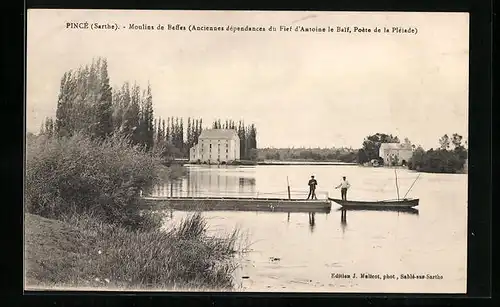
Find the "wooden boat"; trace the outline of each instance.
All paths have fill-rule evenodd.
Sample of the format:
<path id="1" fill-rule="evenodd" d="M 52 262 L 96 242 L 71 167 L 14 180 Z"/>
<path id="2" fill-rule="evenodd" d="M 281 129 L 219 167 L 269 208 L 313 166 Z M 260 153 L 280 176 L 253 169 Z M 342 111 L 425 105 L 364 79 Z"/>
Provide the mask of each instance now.
<path id="1" fill-rule="evenodd" d="M 188 211 L 193 211 L 197 210 L 206 211 L 248 211 L 293 212 L 330 212 L 331 208 L 331 202 L 327 199 L 311 200 L 279 198 L 252 198 L 230 197 L 142 197 L 141 201 L 143 209 L 168 209 Z"/>
<path id="2" fill-rule="evenodd" d="M 329 200 L 334 202 L 346 208 L 375 208 L 388 209 L 409 208 L 417 207 L 419 203 L 419 199 L 406 199 L 392 200 L 370 201 L 346 200 L 332 198 L 328 198 Z"/>
<path id="3" fill-rule="evenodd" d="M 419 174 L 406 193 L 401 199 L 399 196 L 399 189 L 396 169 L 394 169 L 395 175 L 395 182 L 397 193 L 397 199 L 391 200 L 368 201 L 356 200 L 346 200 L 331 198 L 329 197 L 328 199 L 340 205 L 344 208 L 354 208 L 377 209 L 407 209 L 415 207 L 419 205 L 419 199 L 411 198 L 406 198 L 407 193 L 408 194 L 420 175 Z"/>

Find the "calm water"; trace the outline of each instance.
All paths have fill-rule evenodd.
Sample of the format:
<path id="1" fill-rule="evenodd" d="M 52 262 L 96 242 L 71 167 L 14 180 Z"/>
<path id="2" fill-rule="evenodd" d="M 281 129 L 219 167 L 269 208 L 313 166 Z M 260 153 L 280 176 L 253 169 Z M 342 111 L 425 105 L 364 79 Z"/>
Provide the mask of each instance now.
<path id="1" fill-rule="evenodd" d="M 348 211 L 345 219 L 341 219 L 341 213 L 335 204 L 329 214 L 246 212 L 204 212 L 213 232 L 229 232 L 237 226 L 247 235 L 248 252 L 240 256 L 241 267 L 234 277 L 241 291 L 400 292 L 443 292 L 462 293 L 466 292 L 467 174 L 422 174 L 407 197 L 420 197 L 418 214 L 370 211 Z M 153 191 L 153 195 L 173 195 L 208 196 L 223 195 L 286 196 L 287 177 L 295 197 L 307 197 L 307 182 L 311 174 L 317 178 L 319 191 L 337 197 L 341 193 L 332 187 L 338 184 L 342 176 L 346 176 L 351 183 L 348 198 L 366 200 L 393 199 L 397 197 L 394 170 L 383 168 L 367 168 L 355 166 L 283 166 L 213 167 L 190 167 L 188 175 L 177 182 L 158 187 Z M 423 274 L 440 274 L 444 279 L 404 280 L 400 278 L 391 280 L 332 278 L 331 273 L 358 275 L 362 273 L 399 275 L 404 273 Z M 397 170 L 401 197 L 405 194 L 418 174 L 407 170 Z M 170 226 L 190 213 L 176 211 L 167 222 Z"/>

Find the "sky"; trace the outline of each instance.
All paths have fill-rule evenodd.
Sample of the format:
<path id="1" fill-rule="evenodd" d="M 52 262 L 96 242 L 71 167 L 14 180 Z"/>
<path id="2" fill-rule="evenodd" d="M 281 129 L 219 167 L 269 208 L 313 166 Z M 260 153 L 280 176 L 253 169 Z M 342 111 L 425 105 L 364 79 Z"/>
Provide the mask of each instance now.
<path id="1" fill-rule="evenodd" d="M 437 147 L 439 137 L 458 133 L 468 139 L 468 99 L 469 15 L 464 13 L 374 13 L 334 12 L 122 11 L 54 10 L 29 10 L 27 21 L 27 76 L 26 127 L 28 132 L 37 133 L 45 117 L 54 117 L 61 76 L 67 71 L 92 62 L 93 57 L 107 57 L 111 86 L 120 87 L 125 81 L 136 82 L 144 88 L 151 83 L 155 117 L 202 117 L 206 125 L 216 118 L 240 120 L 257 125 L 257 147 L 345 147 L 360 148 L 365 137 L 378 132 L 396 135 L 402 140 L 406 137 L 413 143 L 428 148 Z M 288 32 L 231 32 L 135 30 L 127 30 L 129 23 L 157 25 L 257 26 L 268 28 L 272 26 L 336 27 L 341 26 L 379 28 L 396 26 L 417 28 L 417 34 Z M 66 28 L 66 22 L 108 23 L 126 27 L 116 31 Z"/>

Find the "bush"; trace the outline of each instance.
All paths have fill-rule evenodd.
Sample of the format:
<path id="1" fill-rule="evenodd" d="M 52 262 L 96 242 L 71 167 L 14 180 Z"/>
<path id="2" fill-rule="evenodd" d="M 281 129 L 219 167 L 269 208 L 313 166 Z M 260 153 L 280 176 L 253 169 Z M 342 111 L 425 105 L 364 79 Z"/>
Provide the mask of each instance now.
<path id="1" fill-rule="evenodd" d="M 122 137 L 112 137 L 101 142 L 93 140 L 83 135 L 76 135 L 69 138 L 56 139 L 43 136 L 30 140 L 27 145 L 25 204 L 27 212 L 50 218 L 56 218 L 68 214 L 88 212 L 100 220 L 114 224 L 118 224 L 135 229 L 159 228 L 161 221 L 150 213 L 141 213 L 138 206 L 139 196 L 139 191 L 157 182 L 161 168 L 160 158 L 156 155 L 147 153 L 138 147 L 133 147 L 127 139 Z"/>

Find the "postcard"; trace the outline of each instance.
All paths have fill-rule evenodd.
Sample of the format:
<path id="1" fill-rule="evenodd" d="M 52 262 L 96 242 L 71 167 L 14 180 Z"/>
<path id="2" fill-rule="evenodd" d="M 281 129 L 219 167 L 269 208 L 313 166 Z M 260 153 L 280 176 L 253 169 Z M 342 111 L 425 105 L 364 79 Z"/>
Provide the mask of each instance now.
<path id="1" fill-rule="evenodd" d="M 469 14 L 465 13 L 379 12 L 123 10 L 85 10 L 29 9 L 27 16 L 26 99 L 26 147 L 24 239 L 25 290 L 174 291 L 374 293 L 467 293 L 467 271 Z"/>

